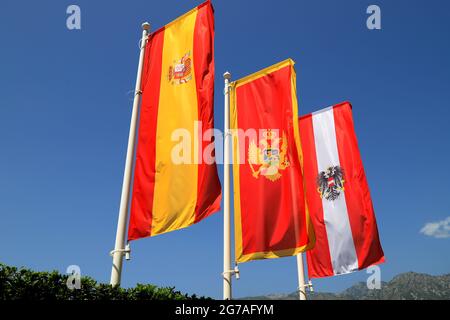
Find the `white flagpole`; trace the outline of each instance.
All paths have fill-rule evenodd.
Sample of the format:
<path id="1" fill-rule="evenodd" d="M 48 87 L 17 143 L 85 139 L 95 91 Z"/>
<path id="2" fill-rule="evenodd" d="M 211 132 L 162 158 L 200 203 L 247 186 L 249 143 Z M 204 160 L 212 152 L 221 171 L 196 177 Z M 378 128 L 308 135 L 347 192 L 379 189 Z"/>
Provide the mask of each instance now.
<path id="1" fill-rule="evenodd" d="M 302 253 L 298 253 L 300 254 L 297 254 L 297 261 L 298 277 L 299 289 L 298 287 L 299 296 L 299 300 L 306 300 L 306 288 L 304 272 L 303 258 Z"/>
<path id="2" fill-rule="evenodd" d="M 228 71 L 223 74 L 225 84 L 224 89 L 224 165 L 223 163 L 224 171 L 224 204 L 223 208 L 224 222 L 224 243 L 223 288 L 223 300 L 231 300 L 232 296 L 231 279 L 232 275 L 231 266 L 231 244 L 230 237 L 231 239 L 230 230 L 230 204 L 229 193 L 230 189 L 229 172 L 229 159 L 230 155 L 229 142 L 230 137 L 229 126 L 229 89 L 230 91 L 229 84 L 231 77 L 231 75 Z"/>
<path id="3" fill-rule="evenodd" d="M 129 202 L 134 151 L 137 121 L 140 98 L 141 79 L 144 57 L 145 46 L 150 28 L 150 24 L 146 22 L 142 24 L 142 36 L 140 44 L 140 52 L 139 59 L 133 104 L 128 143 L 122 190 L 116 236 L 115 247 L 111 254 L 113 257 L 113 261 L 110 284 L 114 286 L 120 285 L 123 260 L 123 256 L 125 253 L 129 253 L 129 248 L 125 249 L 125 241 Z"/>

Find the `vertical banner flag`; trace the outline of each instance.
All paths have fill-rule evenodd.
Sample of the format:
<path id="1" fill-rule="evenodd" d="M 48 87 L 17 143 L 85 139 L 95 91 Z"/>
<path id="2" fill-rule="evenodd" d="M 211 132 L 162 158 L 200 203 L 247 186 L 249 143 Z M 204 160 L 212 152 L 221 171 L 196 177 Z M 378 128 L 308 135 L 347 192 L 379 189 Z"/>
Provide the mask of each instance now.
<path id="1" fill-rule="evenodd" d="M 237 81 L 231 83 L 230 118 L 233 146 L 234 203 L 235 213 L 235 248 L 236 262 L 295 255 L 308 249 L 314 245 L 314 237 L 305 200 L 301 167 L 302 154 L 301 150 L 298 125 L 298 110 L 296 94 L 296 76 L 292 60 L 288 59 Z"/>
<path id="2" fill-rule="evenodd" d="M 150 34 L 146 46 L 141 89 L 142 96 L 130 219 L 128 234 L 128 240 L 157 235 L 189 226 L 219 210 L 221 198 L 221 189 L 214 158 L 206 162 L 203 156 L 208 150 L 214 157 L 213 138 L 203 140 L 203 133 L 214 127 L 213 118 L 214 72 L 214 21 L 212 4 L 207 1 L 160 29 Z"/>
<path id="3" fill-rule="evenodd" d="M 372 265 L 384 262 L 384 255 L 380 242 L 370 193 L 358 147 L 353 124 L 351 103 L 345 102 L 299 118 L 300 133 L 304 157 L 304 173 L 307 201 L 316 236 L 316 246 L 307 253 L 308 272 L 310 278 L 317 278 L 347 273 L 366 268 Z"/>

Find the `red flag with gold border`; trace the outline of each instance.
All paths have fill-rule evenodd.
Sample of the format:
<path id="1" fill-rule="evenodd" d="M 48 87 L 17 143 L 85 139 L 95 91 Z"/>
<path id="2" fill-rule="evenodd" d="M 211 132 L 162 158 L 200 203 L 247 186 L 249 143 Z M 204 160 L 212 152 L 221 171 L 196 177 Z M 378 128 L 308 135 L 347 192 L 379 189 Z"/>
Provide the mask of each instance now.
<path id="1" fill-rule="evenodd" d="M 314 236 L 305 199 L 301 165 L 302 157 L 297 116 L 296 77 L 293 60 L 288 59 L 237 81 L 231 83 L 230 115 L 233 146 L 233 166 L 235 225 L 235 246 L 236 262 L 243 262 L 256 259 L 274 258 L 295 255 L 308 249 L 314 245 Z"/>

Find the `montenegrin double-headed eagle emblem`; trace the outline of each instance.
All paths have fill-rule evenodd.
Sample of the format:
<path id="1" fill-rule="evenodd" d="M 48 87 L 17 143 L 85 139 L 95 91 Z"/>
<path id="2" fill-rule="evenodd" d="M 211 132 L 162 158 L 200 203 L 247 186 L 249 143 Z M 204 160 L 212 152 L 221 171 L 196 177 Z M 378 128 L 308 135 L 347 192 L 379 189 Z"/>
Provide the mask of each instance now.
<path id="1" fill-rule="evenodd" d="M 259 140 L 259 145 L 256 145 L 255 141 L 250 141 L 248 152 L 248 160 L 252 173 L 253 177 L 257 178 L 261 175 L 271 181 L 279 179 L 282 175 L 279 171 L 286 169 L 290 164 L 287 157 L 287 138 L 284 132 L 282 138 L 279 138 L 275 132 L 269 129 L 263 132 L 263 139 Z"/>
<path id="2" fill-rule="evenodd" d="M 330 166 L 324 171 L 320 172 L 317 178 L 317 183 L 318 187 L 317 190 L 319 193 L 321 198 L 325 198 L 326 200 L 333 201 L 339 198 L 341 191 L 344 191 L 344 173 L 343 169 L 339 166 Z"/>
<path id="3" fill-rule="evenodd" d="M 168 76 L 168 80 L 173 84 L 182 84 L 187 82 L 192 79 L 192 61 L 190 57 L 190 52 L 188 52 L 179 60 L 174 60 L 172 65 L 169 66 Z"/>

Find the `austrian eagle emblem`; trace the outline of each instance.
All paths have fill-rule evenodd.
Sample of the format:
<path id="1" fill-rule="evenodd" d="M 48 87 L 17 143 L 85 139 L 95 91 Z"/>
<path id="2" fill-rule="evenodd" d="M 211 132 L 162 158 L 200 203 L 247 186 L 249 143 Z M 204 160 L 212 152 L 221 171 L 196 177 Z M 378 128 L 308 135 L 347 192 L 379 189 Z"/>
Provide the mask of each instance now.
<path id="1" fill-rule="evenodd" d="M 254 140 L 250 142 L 248 152 L 248 160 L 252 173 L 253 177 L 257 178 L 261 175 L 271 181 L 277 181 L 282 175 L 279 171 L 286 169 L 290 164 L 287 157 L 287 149 L 288 147 L 286 134 L 283 132 L 282 138 L 279 138 L 275 132 L 269 129 L 263 132 L 263 139 L 260 140 L 259 145 L 256 145 Z"/>
<path id="2" fill-rule="evenodd" d="M 341 191 L 344 191 L 344 173 L 343 169 L 339 166 L 330 166 L 324 171 L 320 172 L 317 178 L 317 183 L 318 187 L 317 190 L 321 198 L 325 198 L 326 200 L 333 201 L 339 198 Z"/>

